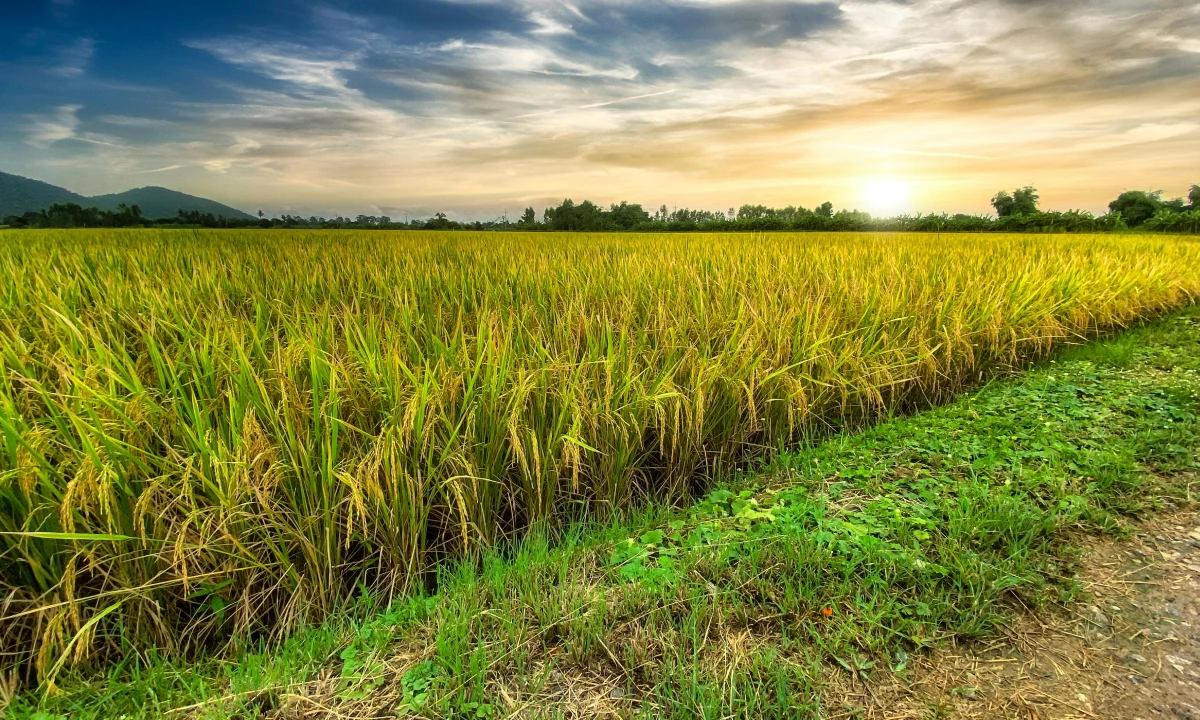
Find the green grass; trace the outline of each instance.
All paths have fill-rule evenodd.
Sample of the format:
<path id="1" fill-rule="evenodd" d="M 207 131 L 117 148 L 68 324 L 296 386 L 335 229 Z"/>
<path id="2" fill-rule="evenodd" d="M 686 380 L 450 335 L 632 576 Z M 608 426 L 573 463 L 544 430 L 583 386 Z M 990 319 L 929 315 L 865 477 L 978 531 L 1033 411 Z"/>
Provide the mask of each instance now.
<path id="1" fill-rule="evenodd" d="M 1021 376 L 994 382 L 943 407 L 777 457 L 769 466 L 734 478 L 685 511 L 653 506 L 600 526 L 577 527 L 558 538 L 536 532 L 523 544 L 442 569 L 437 597 L 412 596 L 385 609 L 372 607 L 371 595 L 325 624 L 294 633 L 280 645 L 191 665 L 154 657 L 133 657 L 103 679 L 67 672 L 56 695 L 24 695 L 10 710 L 11 717 L 142 718 L 191 704 L 195 717 L 235 719 L 326 708 L 339 716 L 508 717 L 519 711 L 535 717 L 562 715 L 569 699 L 599 701 L 653 717 L 814 717 L 822 705 L 831 668 L 865 677 L 904 671 L 913 655 L 950 639 L 987 636 L 1021 604 L 1034 607 L 1078 599 L 1071 567 L 1089 533 L 1124 533 L 1130 519 L 1166 505 L 1191 502 L 1200 488 L 1200 307 L 1193 308 L 1106 342 L 1084 345 Z"/>

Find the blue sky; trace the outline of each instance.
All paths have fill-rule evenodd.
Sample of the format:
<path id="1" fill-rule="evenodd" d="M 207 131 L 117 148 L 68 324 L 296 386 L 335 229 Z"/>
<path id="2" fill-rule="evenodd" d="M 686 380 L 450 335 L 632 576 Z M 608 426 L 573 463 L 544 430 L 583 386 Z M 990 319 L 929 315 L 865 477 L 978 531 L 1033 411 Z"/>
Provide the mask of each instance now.
<path id="1" fill-rule="evenodd" d="M 722 209 L 748 202 L 856 207 L 882 212 L 913 210 L 984 211 L 995 189 L 1036 183 L 1047 205 L 1098 210 L 1123 187 L 1160 188 L 1179 196 L 1200 173 L 1200 9 L 1189 1 L 868 0 L 817 2 L 778 0 L 444 0 L 320 2 L 14 2 L 0 3 L 0 168 L 93 194 L 155 183 L 268 213 L 426 215 L 440 209 L 461 217 L 488 217 L 570 197 Z"/>

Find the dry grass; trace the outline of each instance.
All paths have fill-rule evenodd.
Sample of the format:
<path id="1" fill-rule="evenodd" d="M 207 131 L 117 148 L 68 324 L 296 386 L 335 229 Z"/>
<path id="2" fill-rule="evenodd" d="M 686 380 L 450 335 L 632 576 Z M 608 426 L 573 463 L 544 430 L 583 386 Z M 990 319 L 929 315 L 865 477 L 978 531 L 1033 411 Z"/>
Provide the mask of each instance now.
<path id="1" fill-rule="evenodd" d="M 4 665 L 35 666 L 45 677 L 100 650 L 153 645 L 170 654 L 257 632 L 276 633 L 325 613 L 360 586 L 391 597 L 419 581 L 432 558 L 472 552 L 541 520 L 608 514 L 645 496 L 681 501 L 704 474 L 755 452 L 945 400 L 983 375 L 1022 365 L 1064 342 L 1179 307 L 1200 294 L 1200 244 L 1172 238 L 894 235 L 655 236 L 309 232 L 33 231 L 0 233 L 0 433 L 0 540 Z"/>

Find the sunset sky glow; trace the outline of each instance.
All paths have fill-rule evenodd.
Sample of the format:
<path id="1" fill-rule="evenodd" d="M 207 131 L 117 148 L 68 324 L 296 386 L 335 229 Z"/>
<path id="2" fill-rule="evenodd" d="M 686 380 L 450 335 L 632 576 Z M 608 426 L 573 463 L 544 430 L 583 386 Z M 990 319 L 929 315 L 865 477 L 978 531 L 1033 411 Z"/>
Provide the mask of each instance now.
<path id="1" fill-rule="evenodd" d="M 1045 208 L 1101 210 L 1122 188 L 1162 189 L 1173 198 L 1200 180 L 1200 5 L 1191 0 L 1040 2 L 1032 0 L 896 0 L 824 2 L 769 0 L 593 0 L 269 2 L 150 3 L 55 0 L 43 3 L 5 3 L 0 12 L 0 169 L 92 194 L 158 184 L 267 214 L 375 214 L 485 218 L 573 198 L 723 210 L 748 202 L 812 207 L 823 201 L 884 214 L 918 211 L 985 212 L 995 190 L 1031 184 L 1040 188 Z"/>

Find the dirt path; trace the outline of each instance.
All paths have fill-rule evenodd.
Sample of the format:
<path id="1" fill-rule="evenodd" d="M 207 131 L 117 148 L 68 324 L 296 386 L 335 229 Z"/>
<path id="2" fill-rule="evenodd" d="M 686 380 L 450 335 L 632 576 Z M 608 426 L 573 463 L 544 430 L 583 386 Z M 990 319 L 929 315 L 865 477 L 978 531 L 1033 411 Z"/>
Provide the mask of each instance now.
<path id="1" fill-rule="evenodd" d="M 1096 543 L 1083 559 L 1079 578 L 1091 599 L 1073 615 L 1045 611 L 1027 613 L 990 644 L 942 651 L 920 661 L 906 683 L 895 682 L 883 688 L 854 683 L 842 708 L 831 708 L 830 717 L 897 720 L 910 718 L 1018 718 L 1022 720 L 1081 719 L 1200 720 L 1200 514 L 1193 510 L 1159 517 L 1144 525 L 1131 541 L 1107 540 Z"/>

